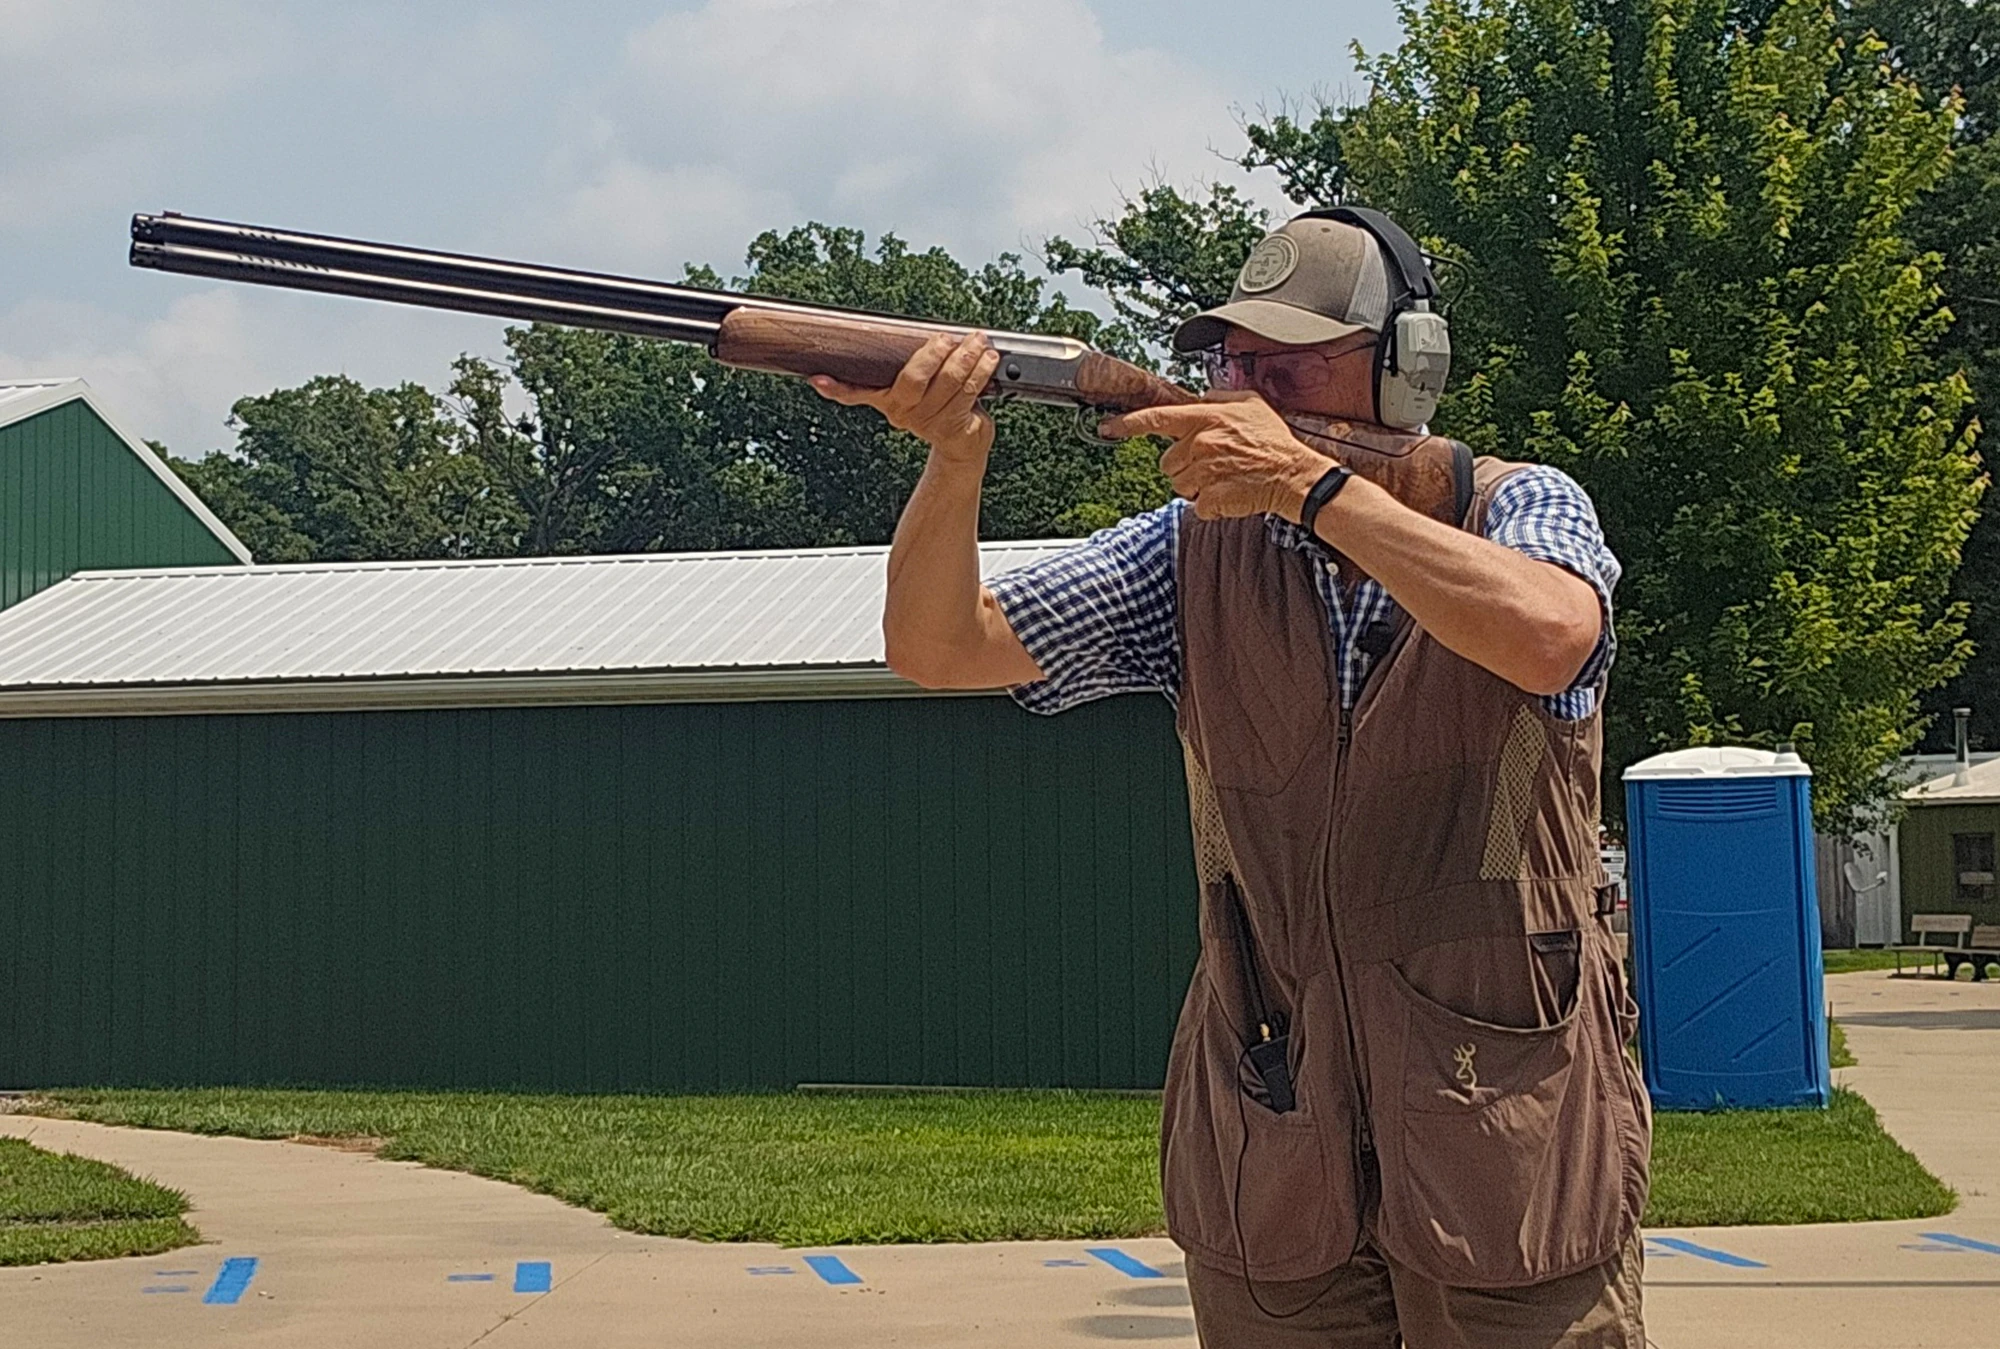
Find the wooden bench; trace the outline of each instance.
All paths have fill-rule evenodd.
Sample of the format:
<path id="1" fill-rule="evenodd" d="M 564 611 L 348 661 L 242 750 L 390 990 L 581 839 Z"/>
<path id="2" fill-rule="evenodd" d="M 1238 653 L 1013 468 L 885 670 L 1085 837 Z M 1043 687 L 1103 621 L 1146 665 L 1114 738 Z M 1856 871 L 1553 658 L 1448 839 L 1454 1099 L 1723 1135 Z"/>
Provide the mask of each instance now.
<path id="1" fill-rule="evenodd" d="M 1941 950 L 1940 954 L 1947 966 L 1946 978 L 1955 978 L 1961 964 L 1971 964 L 1973 981 L 1985 981 L 1989 967 L 2000 963 L 2000 925 L 1980 925 L 1972 928 L 1968 944 L 1960 950 Z"/>
<path id="2" fill-rule="evenodd" d="M 1907 952 L 1929 957 L 1932 970 L 1936 972 L 1940 960 L 1950 953 L 1962 953 L 1969 948 L 1969 937 L 1973 924 L 1971 914 L 1914 914 L 1909 924 L 1916 941 L 1907 945 L 1898 945 L 1892 948 L 1897 953 L 1896 972 L 1901 974 L 1901 954 Z M 1942 942 L 1934 944 L 1929 940 L 1933 936 L 1943 938 Z M 1955 975 L 1955 962 L 1950 968 Z"/>

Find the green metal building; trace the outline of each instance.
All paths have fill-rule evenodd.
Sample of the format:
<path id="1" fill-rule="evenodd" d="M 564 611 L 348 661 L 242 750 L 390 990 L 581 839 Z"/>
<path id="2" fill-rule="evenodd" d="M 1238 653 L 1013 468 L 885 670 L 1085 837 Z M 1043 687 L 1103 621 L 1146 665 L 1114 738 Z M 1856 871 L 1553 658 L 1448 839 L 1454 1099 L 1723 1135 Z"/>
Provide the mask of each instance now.
<path id="1" fill-rule="evenodd" d="M 696 1091 L 785 1087 L 810 1082 L 1157 1088 L 1196 950 L 1195 883 L 1178 749 L 1164 699 L 1124 697 L 1039 719 L 997 696 L 926 696 L 881 665 L 882 549 L 787 553 L 81 572 L 0 617 L 0 1085 L 318 1083 L 606 1091 Z M 989 572 L 1060 545 L 1011 543 L 984 549 Z"/>
<path id="2" fill-rule="evenodd" d="M 1912 787 L 1902 794 L 1908 808 L 1898 827 L 1897 852 L 1904 940 L 1910 940 L 1906 925 L 1912 915 L 1932 913 L 1971 914 L 1975 925 L 2000 924 L 2000 888 L 1996 888 L 1996 840 L 2000 840 L 2000 760 L 1967 765 L 1963 776 L 1951 771 Z"/>
<path id="3" fill-rule="evenodd" d="M 149 448 L 115 428 L 81 379 L 0 382 L 0 609 L 6 608 L 77 571 L 88 568 L 248 563 L 251 555 L 235 537 Z"/>

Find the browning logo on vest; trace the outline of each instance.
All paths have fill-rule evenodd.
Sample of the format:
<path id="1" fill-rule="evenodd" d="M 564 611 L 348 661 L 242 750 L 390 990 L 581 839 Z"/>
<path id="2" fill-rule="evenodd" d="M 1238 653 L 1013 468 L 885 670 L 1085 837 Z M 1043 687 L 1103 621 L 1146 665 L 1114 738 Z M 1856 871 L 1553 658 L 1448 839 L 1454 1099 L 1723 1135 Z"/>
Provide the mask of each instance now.
<path id="1" fill-rule="evenodd" d="M 1596 906 L 1600 719 L 1559 722 L 1535 698 L 1448 651 L 1406 620 L 1371 673 L 1342 737 L 1324 613 L 1309 555 L 1273 545 L 1258 518 L 1184 522 L 1177 565 L 1183 682 L 1178 712 L 1203 892 L 1202 950 L 1171 1049 L 1163 1114 L 1162 1171 L 1170 1234 L 1204 1264 L 1275 1281 L 1313 1278 L 1348 1261 L 1366 1237 L 1419 1273 L 1457 1287 L 1511 1287 L 1557 1278 L 1616 1258 L 1635 1228 L 1646 1197 L 1650 1125 L 1644 1089 L 1623 1046 L 1633 1015 L 1614 938 Z M 1276 1114 L 1243 1071 L 1253 995 L 1287 1026 L 1295 1108 Z M 1494 486 L 1513 466 L 1480 459 L 1467 529 L 1479 530 Z M 1258 982 L 1249 984 L 1237 946 L 1247 925 Z"/>

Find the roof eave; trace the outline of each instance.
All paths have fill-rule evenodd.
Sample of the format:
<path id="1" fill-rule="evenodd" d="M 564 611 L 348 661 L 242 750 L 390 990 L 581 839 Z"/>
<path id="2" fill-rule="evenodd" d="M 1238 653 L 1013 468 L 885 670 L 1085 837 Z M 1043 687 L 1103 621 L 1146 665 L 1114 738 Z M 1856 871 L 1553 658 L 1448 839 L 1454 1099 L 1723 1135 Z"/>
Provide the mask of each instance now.
<path id="1" fill-rule="evenodd" d="M 564 705 L 851 699 L 995 694 L 1001 690 L 940 691 L 921 688 L 881 666 L 857 667 L 745 668 L 636 672 L 287 680 L 104 686 L 49 686 L 0 690 L 0 719 L 399 710 Z"/>

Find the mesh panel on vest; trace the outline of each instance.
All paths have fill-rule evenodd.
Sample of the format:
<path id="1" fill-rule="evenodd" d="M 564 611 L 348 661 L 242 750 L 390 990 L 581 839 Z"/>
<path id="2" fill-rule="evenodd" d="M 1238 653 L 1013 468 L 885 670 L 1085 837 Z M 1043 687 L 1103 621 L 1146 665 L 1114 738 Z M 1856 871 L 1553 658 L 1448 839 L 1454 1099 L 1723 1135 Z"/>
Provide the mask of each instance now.
<path id="1" fill-rule="evenodd" d="M 1498 763 L 1487 841 L 1479 875 L 1484 880 L 1513 879 L 1523 874 L 1526 864 L 1526 828 L 1534 812 L 1536 784 L 1548 751 L 1546 737 L 1538 718 L 1524 706 L 1517 709 Z"/>
<path id="2" fill-rule="evenodd" d="M 1184 739 L 1182 743 L 1184 756 L 1198 879 L 1205 885 L 1219 882 L 1226 873 L 1240 875 L 1224 828 L 1220 807 L 1207 771 L 1191 745 Z"/>

